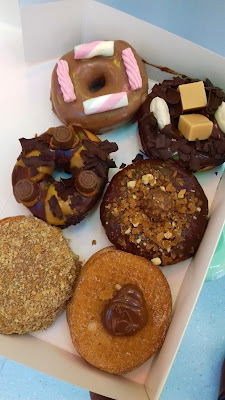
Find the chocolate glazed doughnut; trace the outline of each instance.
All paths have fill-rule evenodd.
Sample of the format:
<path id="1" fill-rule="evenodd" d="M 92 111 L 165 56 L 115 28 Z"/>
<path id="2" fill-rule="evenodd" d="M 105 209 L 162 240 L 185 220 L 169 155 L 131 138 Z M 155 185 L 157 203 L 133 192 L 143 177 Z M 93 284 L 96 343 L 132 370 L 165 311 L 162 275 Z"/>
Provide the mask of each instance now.
<path id="1" fill-rule="evenodd" d="M 193 255 L 197 249 L 203 236 L 207 224 L 208 206 L 207 199 L 200 185 L 194 176 L 172 161 L 163 162 L 151 159 L 133 163 L 116 174 L 111 181 L 105 193 L 100 209 L 100 218 L 109 240 L 118 248 L 134 254 L 148 258 L 156 265 L 171 265 L 186 259 Z"/>
<path id="2" fill-rule="evenodd" d="M 213 86 L 207 78 L 204 84 L 207 100 L 207 106 L 197 111 L 191 111 L 205 116 L 213 122 L 213 128 L 211 134 L 207 140 L 188 141 L 178 130 L 178 124 L 179 118 L 182 113 L 182 108 L 180 94 L 177 90 L 178 86 L 199 81 L 185 78 L 176 77 L 170 80 L 164 80 L 161 84 L 155 85 L 140 109 L 138 115 L 138 120 L 139 132 L 142 145 L 145 154 L 152 158 L 167 160 L 172 157 L 179 165 L 192 171 L 206 170 L 221 164 L 225 161 L 225 134 L 219 127 L 214 116 L 215 112 L 225 98 L 225 94 L 218 88 Z M 165 100 L 168 105 L 171 123 L 160 130 L 156 119 L 150 111 L 150 104 L 154 97 L 159 97 Z"/>
<path id="3" fill-rule="evenodd" d="M 119 149 L 116 144 L 105 141 L 101 142 L 97 137 L 90 132 L 77 127 L 69 126 L 60 126 L 55 128 L 49 128 L 48 131 L 32 139 L 19 139 L 23 150 L 18 158 L 12 174 L 12 180 L 14 195 L 17 201 L 29 208 L 33 215 L 53 225 L 59 226 L 62 228 L 79 223 L 84 218 L 87 213 L 95 204 L 101 195 L 107 182 L 108 169 L 115 166 L 114 162 L 109 159 L 109 154 Z M 72 175 L 69 179 L 54 180 L 52 174 L 54 170 L 61 170 Z"/>
<path id="4" fill-rule="evenodd" d="M 112 53 L 97 53 L 101 55 L 79 54 L 75 55 L 73 50 L 64 55 L 56 65 L 52 73 L 51 92 L 52 109 L 64 124 L 69 124 L 76 125 L 94 132 L 102 133 L 132 120 L 140 106 L 144 101 L 147 95 L 148 85 L 148 80 L 144 65 L 141 59 L 133 48 L 126 42 L 118 40 L 113 42 L 95 42 L 85 45 L 75 46 L 78 47 L 87 46 L 93 53 L 93 49 L 103 46 L 112 47 Z M 85 111 L 85 105 L 86 101 L 101 96 L 106 96 L 110 94 L 124 94 L 122 102 L 127 99 L 128 104 L 118 101 L 120 108 L 116 108 L 118 104 L 113 109 L 103 110 L 103 108 L 90 115 L 91 111 L 87 103 L 88 110 Z M 126 69 L 126 59 L 128 50 L 129 65 Z M 133 75 L 129 77 L 130 71 L 128 71 L 131 66 Z M 76 56 L 81 58 L 75 59 Z"/>

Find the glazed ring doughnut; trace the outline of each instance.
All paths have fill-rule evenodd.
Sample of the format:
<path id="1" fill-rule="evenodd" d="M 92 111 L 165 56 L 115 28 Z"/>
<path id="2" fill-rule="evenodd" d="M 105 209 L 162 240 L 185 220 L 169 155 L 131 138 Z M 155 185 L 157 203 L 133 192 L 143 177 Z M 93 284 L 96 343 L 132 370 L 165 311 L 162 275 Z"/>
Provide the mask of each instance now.
<path id="1" fill-rule="evenodd" d="M 51 89 L 51 98 L 53 110 L 63 123 L 75 125 L 91 131 L 101 133 L 111 129 L 132 120 L 137 111 L 147 96 L 148 84 L 147 76 L 143 62 L 136 52 L 127 42 L 117 40 L 115 41 L 105 41 L 97 42 L 76 46 L 74 50 L 70 51 L 61 58 L 56 65 L 53 71 Z"/>
<path id="2" fill-rule="evenodd" d="M 225 104 L 223 100 L 225 100 L 225 95 L 221 89 L 214 87 L 208 79 L 203 83 L 206 95 L 206 105 L 200 109 L 190 110 L 190 113 L 196 113 L 208 118 L 212 123 L 212 128 L 210 136 L 205 140 L 188 140 L 178 131 L 179 117 L 188 113 L 188 110 L 183 113 L 180 92 L 177 90 L 180 85 L 185 85 L 201 81 L 192 80 L 188 78 L 185 79 L 178 77 L 164 81 L 160 84 L 154 86 L 151 92 L 139 110 L 138 124 L 140 137 L 144 152 L 148 157 L 164 160 L 172 158 L 181 166 L 190 170 L 194 171 L 210 169 L 225 162 Z M 155 97 L 164 99 L 169 109 L 170 122 L 161 129 L 160 125 L 154 115 L 150 111 L 152 101 Z M 219 125 L 215 117 L 219 106 L 223 105 L 223 123 Z"/>
<path id="3" fill-rule="evenodd" d="M 169 324 L 172 306 L 171 292 L 167 281 L 162 272 L 146 259 L 118 250 L 103 251 L 98 252 L 90 258 L 79 276 L 74 295 L 67 309 L 67 319 L 73 344 L 80 355 L 93 366 L 111 373 L 120 374 L 130 371 L 144 362 L 153 355 L 162 344 Z"/>
<path id="4" fill-rule="evenodd" d="M 158 160 L 148 159 L 131 164 L 116 174 L 112 179 L 104 195 L 100 209 L 101 222 L 110 241 L 119 249 L 150 259 L 154 264 L 163 266 L 177 263 L 192 256 L 199 246 L 207 223 L 208 207 L 207 199 L 195 176 L 172 161 L 163 162 Z"/>
<path id="5" fill-rule="evenodd" d="M 58 226 L 62 228 L 79 223 L 84 218 L 87 213 L 95 204 L 101 195 L 107 182 L 108 168 L 114 166 L 114 162 L 109 159 L 109 154 L 119 149 L 116 144 L 105 141 L 101 142 L 95 135 L 81 128 L 70 126 L 60 126 L 55 128 L 51 128 L 46 132 L 32 139 L 19 139 L 23 150 L 18 158 L 12 174 L 12 180 L 14 195 L 17 201 L 29 208 L 33 215 L 44 220 L 50 224 Z M 61 179 L 60 182 L 54 180 L 52 173 L 56 170 L 62 170 L 71 175 L 69 179 Z"/>

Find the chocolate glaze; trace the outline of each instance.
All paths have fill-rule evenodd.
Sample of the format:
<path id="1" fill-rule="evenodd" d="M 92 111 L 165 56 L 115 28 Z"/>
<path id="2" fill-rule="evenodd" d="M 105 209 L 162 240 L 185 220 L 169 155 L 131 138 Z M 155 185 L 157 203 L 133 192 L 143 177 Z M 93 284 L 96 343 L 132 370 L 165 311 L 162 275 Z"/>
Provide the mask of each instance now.
<path id="1" fill-rule="evenodd" d="M 117 144 L 108 142 L 93 142 L 82 128 L 69 126 L 68 129 L 74 131 L 74 136 L 77 146 L 71 149 L 52 149 L 51 145 L 55 128 L 49 128 L 49 130 L 36 138 L 30 139 L 20 139 L 22 147 L 22 151 L 13 170 L 12 177 L 12 184 L 15 192 L 16 188 L 21 186 L 22 179 L 29 183 L 29 186 L 35 188 L 35 196 L 38 192 L 38 198 L 36 204 L 28 207 L 34 216 L 49 222 L 46 213 L 46 199 L 50 185 L 54 185 L 55 191 L 48 200 L 48 205 L 53 216 L 59 219 L 58 225 L 62 228 L 79 223 L 85 217 L 87 213 L 95 204 L 101 195 L 107 182 L 109 165 L 113 167 L 113 162 L 108 158 L 110 153 L 118 149 Z M 90 176 L 95 177 L 95 190 L 88 194 L 90 197 L 84 196 L 77 191 L 75 187 L 75 180 L 81 171 L 92 174 Z M 68 179 L 63 179 L 59 182 L 55 181 L 51 175 L 53 169 L 63 170 L 73 176 Z M 71 214 L 63 214 L 60 204 L 60 199 L 65 202 L 69 203 L 71 210 Z M 71 167 L 70 161 L 77 154 L 77 161 L 82 165 Z M 35 156 L 29 157 L 29 155 L 33 150 L 38 150 L 40 154 Z M 48 165 L 48 171 L 40 172 L 40 165 L 44 166 Z M 92 145 L 92 151 L 87 149 L 85 144 L 89 144 L 89 141 Z M 21 201 L 15 193 L 16 200 L 25 203 L 29 200 Z M 32 165 L 32 160 L 37 168 Z M 46 164 L 43 162 L 46 158 Z"/>
<path id="2" fill-rule="evenodd" d="M 128 336 L 133 335 L 140 330 L 146 325 L 148 317 L 147 310 L 145 306 L 145 300 L 142 291 L 136 285 L 128 284 L 123 286 L 105 306 L 103 311 L 101 315 L 103 327 L 113 336 Z"/>
<path id="3" fill-rule="evenodd" d="M 68 103 L 64 102 L 62 94 L 56 73 L 57 65 L 55 67 L 52 74 L 51 95 L 52 106 L 53 110 L 63 123 L 79 126 L 94 132 L 102 133 L 132 120 L 140 106 L 147 96 L 148 84 L 148 80 L 144 65 L 141 59 L 133 48 L 126 42 L 118 40 L 114 43 L 115 51 L 113 57 L 104 57 L 98 56 L 91 59 L 75 60 L 73 50 L 63 56 L 62 59 L 68 62 L 71 80 L 72 80 L 77 98 L 74 102 Z M 127 92 L 129 104 L 125 107 L 119 109 L 91 115 L 85 115 L 83 108 L 83 101 L 95 97 L 113 93 L 121 92 L 122 90 Z M 142 79 L 142 88 L 131 92 L 126 72 L 122 59 L 122 51 L 128 47 L 131 47 L 137 61 Z"/>
<path id="4" fill-rule="evenodd" d="M 160 85 L 155 85 L 140 109 L 138 115 L 138 124 L 140 137 L 143 149 L 146 155 L 155 158 L 165 160 L 173 157 L 179 165 L 192 171 L 197 171 L 209 167 L 220 165 L 225 161 L 225 135 L 218 126 L 214 118 L 214 113 L 225 97 L 221 89 L 214 87 L 209 80 L 205 80 L 205 86 L 208 102 L 206 108 L 197 111 L 213 121 L 213 129 L 210 137 L 206 140 L 187 141 L 178 130 L 178 125 L 179 117 L 182 113 L 182 108 L 179 94 L 176 89 L 181 84 L 189 83 L 197 81 L 189 78 L 176 77 L 170 80 L 164 80 Z M 150 104 L 152 99 L 157 96 L 162 97 L 168 104 L 171 120 L 171 125 L 166 126 L 163 130 L 159 130 L 157 122 L 153 114 L 150 114 Z"/>
<path id="5" fill-rule="evenodd" d="M 190 222 L 190 226 L 181 232 L 181 239 L 183 240 L 171 249 L 175 257 L 166 263 L 166 265 L 174 264 L 188 258 L 194 254 L 198 247 L 203 236 L 207 224 L 208 208 L 208 201 L 202 188 L 193 174 L 181 167 L 172 160 L 165 162 L 154 159 L 146 159 L 130 165 L 117 173 L 112 179 L 105 192 L 100 208 L 100 219 L 110 242 L 120 249 L 136 255 L 142 256 L 150 260 L 155 257 L 156 252 L 151 249 L 147 250 L 145 247 L 130 241 L 128 234 L 122 234 L 120 225 L 117 217 L 109 212 L 108 205 L 113 203 L 114 199 L 119 198 L 126 198 L 126 191 L 120 192 L 122 180 L 126 177 L 129 170 L 134 170 L 142 174 L 143 168 L 155 168 L 156 171 L 160 169 L 164 176 L 169 179 L 176 189 L 186 189 L 187 193 L 194 193 L 195 197 L 202 200 L 201 211 L 194 214 Z M 183 186 L 178 188 L 175 182 L 174 173 L 183 181 Z M 170 208 L 164 220 L 170 221 Z M 156 257 L 161 257 L 160 252 Z M 154 204 L 149 207 L 155 207 Z M 157 219 L 156 226 L 159 223 Z"/>

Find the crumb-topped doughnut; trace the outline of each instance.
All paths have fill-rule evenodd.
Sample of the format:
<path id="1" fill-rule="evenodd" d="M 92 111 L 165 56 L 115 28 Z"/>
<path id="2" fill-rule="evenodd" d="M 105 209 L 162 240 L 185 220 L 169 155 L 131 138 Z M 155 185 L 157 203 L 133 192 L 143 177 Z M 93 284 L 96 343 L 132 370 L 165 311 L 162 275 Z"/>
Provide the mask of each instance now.
<path id="1" fill-rule="evenodd" d="M 195 177 L 172 161 L 164 162 L 150 159 L 133 163 L 116 174 L 112 179 L 104 195 L 100 210 L 101 222 L 110 241 L 117 247 L 128 252 L 148 258 L 156 265 L 170 265 L 186 259 L 193 255 L 198 248 L 207 224 L 208 202 L 203 190 Z"/>
<path id="2" fill-rule="evenodd" d="M 101 41 L 84 44 L 77 46 L 71 51 L 63 56 L 58 62 L 53 70 L 51 88 L 51 98 L 53 110 L 63 123 L 80 126 L 91 131 L 101 133 L 111 129 L 131 120 L 147 96 L 148 84 L 147 76 L 143 62 L 134 49 L 125 41 L 117 40 L 115 41 Z"/>
<path id="3" fill-rule="evenodd" d="M 28 332 L 47 329 L 53 322 L 55 318 L 65 307 L 68 299 L 72 296 L 75 279 L 80 269 L 79 259 L 71 250 L 66 239 L 62 236 L 61 231 L 32 216 L 19 216 L 4 219 L 0 221 L 0 333 L 7 334 L 17 333 L 22 334 Z"/>
<path id="4" fill-rule="evenodd" d="M 144 362 L 153 355 L 162 344 L 167 330 L 171 313 L 172 303 L 170 289 L 166 279 L 161 271 L 146 259 L 118 250 L 106 249 L 106 251 L 97 253 L 89 259 L 81 272 L 74 295 L 67 309 L 67 318 L 73 343 L 76 349 L 83 358 L 95 367 L 114 374 L 121 374 L 130 371 Z"/>
<path id="5" fill-rule="evenodd" d="M 108 169 L 115 165 L 113 161 L 109 159 L 109 154 L 117 150 L 117 145 L 106 140 L 102 142 L 94 135 L 88 131 L 78 127 L 68 126 L 60 126 L 55 128 L 49 128 L 48 131 L 32 139 L 20 139 L 22 150 L 13 171 L 12 180 L 14 195 L 17 201 L 22 203 L 29 208 L 33 215 L 44 220 L 50 224 L 62 227 L 78 224 L 84 217 L 87 213 L 95 204 L 101 195 L 107 182 Z M 57 181 L 53 178 L 52 174 L 55 170 L 64 171 L 72 176 L 69 178 Z"/>
<path id="6" fill-rule="evenodd" d="M 214 87 L 208 79 L 204 82 L 187 78 L 176 77 L 170 80 L 165 80 L 160 84 L 155 85 L 142 106 L 139 111 L 139 130 L 142 146 L 145 153 L 150 157 L 165 160 L 172 158 L 181 166 L 194 171 L 209 169 L 218 165 L 222 164 L 225 160 L 225 94 L 221 89 Z"/>

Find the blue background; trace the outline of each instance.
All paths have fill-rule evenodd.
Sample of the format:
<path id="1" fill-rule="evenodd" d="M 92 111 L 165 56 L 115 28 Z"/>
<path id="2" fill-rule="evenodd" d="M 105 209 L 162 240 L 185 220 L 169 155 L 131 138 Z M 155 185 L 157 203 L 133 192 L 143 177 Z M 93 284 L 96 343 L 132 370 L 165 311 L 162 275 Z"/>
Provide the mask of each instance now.
<path id="1" fill-rule="evenodd" d="M 212 400 L 217 398 L 221 367 L 225 354 L 225 277 L 217 281 L 205 283 L 171 371 L 161 396 L 159 400 L 197 400 L 201 398 L 205 400 Z M 119 9 L 160 27 L 207 48 L 225 57 L 225 0 L 190 0 L 186 1 L 180 0 L 102 0 L 101 2 Z M 88 392 L 57 380 L 0 357 L 0 400 L 86 400 L 90 398 Z M 19 0 L 21 5 L 44 2 L 47 0 Z"/>

